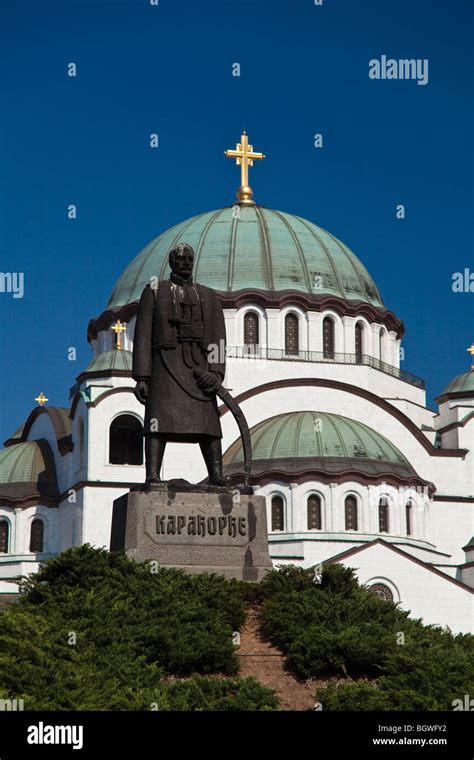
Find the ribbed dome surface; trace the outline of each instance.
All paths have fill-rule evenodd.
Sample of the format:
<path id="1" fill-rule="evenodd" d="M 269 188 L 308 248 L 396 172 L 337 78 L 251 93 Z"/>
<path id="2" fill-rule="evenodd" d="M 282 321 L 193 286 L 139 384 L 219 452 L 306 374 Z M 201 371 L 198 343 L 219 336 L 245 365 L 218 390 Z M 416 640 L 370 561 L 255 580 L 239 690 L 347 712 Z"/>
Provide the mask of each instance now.
<path id="1" fill-rule="evenodd" d="M 168 253 L 178 242 L 186 242 L 193 246 L 195 253 L 194 280 L 222 292 L 235 292 L 248 288 L 258 289 L 269 292 L 295 290 L 318 295 L 334 295 L 347 300 L 357 300 L 383 307 L 381 296 L 373 280 L 360 260 L 340 241 L 328 232 L 309 221 L 287 213 L 252 205 L 238 207 L 240 216 L 236 215 L 232 207 L 204 213 L 182 222 L 167 230 L 146 246 L 130 264 L 117 282 L 108 303 L 108 308 L 116 308 L 138 300 L 143 289 L 153 277 L 168 278 Z"/>
<path id="2" fill-rule="evenodd" d="M 131 372 L 132 368 L 132 352 L 124 350 L 111 350 L 94 357 L 84 371 L 85 372 L 102 372 L 106 373 L 114 370 L 119 371 L 127 371 Z"/>
<path id="3" fill-rule="evenodd" d="M 402 453 L 388 440 L 364 424 L 339 415 L 321 412 L 303 411 L 278 415 L 255 426 L 251 431 L 253 460 L 261 460 L 319 458 L 362 458 L 404 465 L 410 465 Z M 226 462 L 243 461 L 243 452 L 239 441 L 230 448 L 226 455 Z"/>
<path id="4" fill-rule="evenodd" d="M 36 482 L 41 474 L 45 472 L 46 466 L 42 450 L 36 441 L 32 441 L 12 445 L 0 451 L 0 483 L 15 483 Z"/>
<path id="5" fill-rule="evenodd" d="M 11 445 L 4 449 L 0 450 L 0 498 L 12 503 L 18 502 L 27 498 L 41 500 L 41 498 L 56 499 L 58 495 L 57 482 L 53 456 L 48 442 L 42 438 L 36 441 L 27 441 Z"/>
<path id="6" fill-rule="evenodd" d="M 474 396 L 474 370 L 471 370 L 458 376 L 451 381 L 441 395 L 461 392 L 466 393 L 472 392 Z"/>

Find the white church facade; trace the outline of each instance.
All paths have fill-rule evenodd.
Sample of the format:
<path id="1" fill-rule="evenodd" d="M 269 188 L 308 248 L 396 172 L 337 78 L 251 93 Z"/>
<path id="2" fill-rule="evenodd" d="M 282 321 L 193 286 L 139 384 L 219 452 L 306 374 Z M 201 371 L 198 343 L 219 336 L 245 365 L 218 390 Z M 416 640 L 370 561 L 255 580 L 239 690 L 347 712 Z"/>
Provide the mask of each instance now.
<path id="1" fill-rule="evenodd" d="M 400 368 L 400 350 L 404 329 L 402 321 L 384 306 L 378 288 L 361 262 L 340 240 L 306 219 L 255 204 L 249 193 L 232 206 L 200 214 L 165 231 L 141 251 L 117 281 L 105 310 L 89 322 L 87 335 L 93 358 L 76 379 L 67 409 L 40 403 L 0 450 L 0 594 L 16 592 L 18 578 L 37 569 L 40 562 L 70 547 L 86 543 L 109 547 L 113 500 L 144 479 L 143 446 L 143 406 L 135 399 L 131 365 L 137 306 L 142 291 L 152 278 L 168 278 L 168 253 L 179 241 L 191 244 L 195 252 L 194 280 L 217 290 L 224 309 L 227 336 L 225 385 L 240 405 L 251 430 L 253 454 L 252 483 L 257 493 L 266 497 L 270 553 L 274 566 L 291 563 L 305 567 L 336 561 L 354 568 L 360 581 L 429 624 L 448 626 L 453 632 L 474 632 L 474 369 L 459 376 L 437 397 L 438 410 L 427 408 L 423 381 Z M 206 471 L 198 445 L 172 443 L 167 446 L 161 476 L 165 479 L 182 477 L 194 483 L 205 479 Z M 243 481 L 243 457 L 237 424 L 224 406 L 221 410 L 225 472 L 236 485 Z"/>

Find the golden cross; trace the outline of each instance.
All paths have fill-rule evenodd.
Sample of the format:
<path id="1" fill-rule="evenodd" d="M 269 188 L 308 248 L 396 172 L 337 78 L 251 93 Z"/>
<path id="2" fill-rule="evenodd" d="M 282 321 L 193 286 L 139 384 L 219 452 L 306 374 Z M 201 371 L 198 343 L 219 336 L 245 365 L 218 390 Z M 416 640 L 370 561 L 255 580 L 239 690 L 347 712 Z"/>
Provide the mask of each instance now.
<path id="1" fill-rule="evenodd" d="M 473 359 L 473 363 L 471 368 L 474 370 L 474 342 L 467 350 L 471 355 L 472 359 Z"/>
<path id="2" fill-rule="evenodd" d="M 40 406 L 43 406 L 49 399 L 45 396 L 43 392 L 41 392 L 38 397 L 35 398 L 35 402 L 36 400 Z"/>
<path id="3" fill-rule="evenodd" d="M 118 319 L 111 329 L 116 333 L 116 350 L 122 350 L 121 333 L 126 331 L 127 328 L 126 323 L 122 323 Z"/>
<path id="4" fill-rule="evenodd" d="M 254 152 L 253 146 L 248 144 L 248 137 L 245 129 L 241 136 L 241 142 L 237 143 L 235 151 L 230 149 L 225 151 L 224 155 L 228 157 L 236 158 L 236 165 L 240 165 L 241 169 L 241 185 L 237 192 L 237 196 L 240 202 L 247 203 L 253 203 L 252 197 L 254 193 L 248 184 L 248 167 L 253 165 L 253 160 L 262 160 L 266 156 L 262 153 Z"/>

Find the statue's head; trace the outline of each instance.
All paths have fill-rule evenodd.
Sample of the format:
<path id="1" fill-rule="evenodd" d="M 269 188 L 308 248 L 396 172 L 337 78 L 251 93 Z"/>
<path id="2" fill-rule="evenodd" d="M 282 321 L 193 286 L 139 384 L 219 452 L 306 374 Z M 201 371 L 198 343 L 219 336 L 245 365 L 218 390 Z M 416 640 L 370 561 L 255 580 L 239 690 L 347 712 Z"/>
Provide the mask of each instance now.
<path id="1" fill-rule="evenodd" d="M 193 268 L 194 254 L 193 248 L 189 244 L 183 243 L 179 243 L 176 247 L 171 250 L 169 254 L 169 262 L 172 272 L 185 279 L 191 277 Z"/>

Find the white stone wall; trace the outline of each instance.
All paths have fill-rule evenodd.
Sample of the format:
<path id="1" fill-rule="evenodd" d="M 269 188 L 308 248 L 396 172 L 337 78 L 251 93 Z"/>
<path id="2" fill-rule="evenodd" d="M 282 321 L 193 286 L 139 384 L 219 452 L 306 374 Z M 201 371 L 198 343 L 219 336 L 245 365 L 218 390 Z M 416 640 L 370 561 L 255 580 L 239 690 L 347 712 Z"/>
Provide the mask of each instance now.
<path id="1" fill-rule="evenodd" d="M 58 487 L 60 491 L 67 487 L 69 480 L 69 473 L 67 457 L 69 455 L 62 456 L 58 449 L 56 436 L 50 416 L 46 412 L 38 415 L 34 421 L 27 438 L 28 442 L 41 439 L 46 439 L 50 446 L 54 460 L 58 483 Z"/>
<path id="2" fill-rule="evenodd" d="M 31 524 L 35 518 L 41 519 L 44 525 L 44 542 L 42 554 L 56 554 L 58 541 L 57 534 L 57 509 L 40 505 L 35 505 L 30 507 L 20 508 L 15 508 L 0 506 L 0 520 L 5 519 L 9 522 L 9 556 L 18 558 L 28 555 L 32 555 L 29 548 L 30 544 Z M 7 555 L 0 554 L 0 561 Z"/>
<path id="3" fill-rule="evenodd" d="M 115 418 L 123 414 L 129 414 L 135 417 L 143 424 L 144 414 L 144 407 L 138 401 L 132 391 L 135 383 L 129 380 L 121 387 L 130 389 L 119 393 L 113 394 L 105 398 L 94 407 L 89 407 L 89 431 L 90 441 L 88 465 L 88 480 L 117 481 L 135 483 L 144 480 L 144 465 L 121 465 L 111 464 L 109 460 L 109 428 Z"/>
<path id="4" fill-rule="evenodd" d="M 424 623 L 449 627 L 455 633 L 472 633 L 474 629 L 474 595 L 461 587 L 421 566 L 410 561 L 380 544 L 376 544 L 346 559 L 342 560 L 342 564 L 355 570 L 360 583 L 370 585 L 378 582 L 385 583 L 392 589 L 396 589 L 395 601 L 399 602 L 402 608 L 410 611 L 412 617 L 421 617 Z"/>
<path id="5" fill-rule="evenodd" d="M 7 554 L 0 554 L 0 593 L 17 593 L 17 584 L 13 585 L 6 580 L 38 571 L 39 562 L 55 555 L 58 551 L 57 520 L 59 510 L 40 505 L 21 508 L 12 508 L 0 505 L 0 519 L 6 519 L 9 524 L 9 550 Z M 44 526 L 44 535 L 43 552 L 39 553 L 30 552 L 31 525 L 34 519 L 41 519 Z"/>
<path id="6" fill-rule="evenodd" d="M 101 487 L 88 486 L 83 491 L 83 524 L 82 543 L 89 543 L 97 548 L 104 547 L 109 549 L 110 545 L 111 526 L 112 522 L 113 501 L 128 492 L 129 488 L 117 487 L 105 488 Z"/>
<path id="7" fill-rule="evenodd" d="M 425 392 L 421 389 L 409 384 L 381 371 L 365 365 L 340 364 L 332 361 L 316 362 L 307 362 L 288 357 L 286 360 L 250 358 L 227 358 L 225 385 L 233 390 L 234 395 L 273 381 L 297 378 L 314 378 L 327 379 L 357 386 L 382 398 L 393 399 L 405 399 L 424 408 L 425 400 Z M 429 424 L 432 420 L 432 412 L 422 416 Z"/>
<path id="8" fill-rule="evenodd" d="M 60 504 L 57 511 L 58 531 L 58 553 L 74 546 L 78 546 L 85 542 L 83 538 L 83 498 L 84 494 L 82 489 L 76 490 L 72 489 L 66 497 Z"/>

